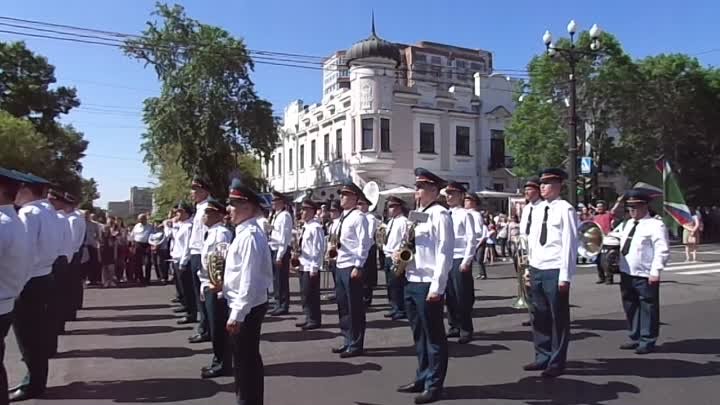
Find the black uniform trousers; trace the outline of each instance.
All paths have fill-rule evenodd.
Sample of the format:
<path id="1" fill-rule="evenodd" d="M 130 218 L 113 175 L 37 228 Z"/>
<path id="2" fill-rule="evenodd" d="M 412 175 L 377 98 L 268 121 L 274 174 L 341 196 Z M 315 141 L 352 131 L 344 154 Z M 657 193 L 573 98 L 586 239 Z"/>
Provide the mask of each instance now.
<path id="1" fill-rule="evenodd" d="M 182 284 L 180 274 L 179 265 L 177 261 L 173 259 L 170 263 L 172 269 L 173 277 L 173 282 L 175 286 L 176 292 L 176 297 L 180 303 L 180 304 L 184 306 L 184 301 L 182 289 Z"/>
<path id="2" fill-rule="evenodd" d="M 339 320 L 339 324 L 341 332 L 344 337 L 344 345 L 347 352 L 358 352 L 364 350 L 364 337 L 366 326 L 366 305 L 363 301 L 363 275 L 354 280 L 351 276 L 353 267 L 343 268 L 336 268 L 336 300 L 338 308 Z"/>
<path id="3" fill-rule="evenodd" d="M 148 243 L 138 242 L 134 242 L 133 272 L 135 280 L 149 284 L 151 277 L 151 267 L 150 246 Z M 144 277 L 143 274 L 143 266 L 144 268 Z"/>
<path id="4" fill-rule="evenodd" d="M 430 283 L 416 282 L 408 282 L 405 286 L 405 306 L 409 322 L 412 330 L 418 364 L 415 381 L 416 387 L 427 391 L 436 392 L 442 390 L 448 367 L 448 346 L 443 317 L 443 300 L 431 303 L 426 300 L 430 287 Z"/>
<path id="5" fill-rule="evenodd" d="M 378 248 L 374 243 L 369 250 L 367 258 L 363 267 L 364 290 L 363 295 L 363 300 L 368 307 L 372 304 L 373 294 L 373 288 L 377 286 L 378 275 L 377 260 Z"/>
<path id="6" fill-rule="evenodd" d="M 290 299 L 289 284 L 289 265 L 291 253 L 289 247 L 282 258 L 280 267 L 278 268 L 276 264 L 277 250 L 271 250 L 271 255 L 273 263 L 273 295 L 275 299 L 275 305 L 274 310 L 280 310 L 285 311 L 289 310 Z"/>
<path id="7" fill-rule="evenodd" d="M 49 346 L 51 358 L 57 353 L 58 341 L 59 335 L 65 333 L 65 324 L 68 313 L 70 307 L 69 292 L 70 287 L 69 272 L 70 271 L 66 256 L 59 256 L 53 264 L 51 273 L 53 281 L 52 288 L 48 297 L 48 314 L 50 321 L 51 334 Z"/>
<path id="8" fill-rule="evenodd" d="M 70 263 L 70 284 L 71 282 L 70 293 L 71 297 L 70 300 L 72 312 L 69 315 L 68 320 L 75 320 L 77 310 L 81 309 L 83 305 L 84 296 L 83 267 L 81 261 L 82 249 L 74 254 Z"/>
<path id="9" fill-rule="evenodd" d="M 559 269 L 541 270 L 530 267 L 531 277 L 532 317 L 533 337 L 535 349 L 535 363 L 546 366 L 547 369 L 557 369 L 561 370 L 565 368 L 570 332 L 570 321 L 569 294 L 560 292 L 558 287 L 559 275 Z"/>
<path id="10" fill-rule="evenodd" d="M 208 316 L 206 308 L 201 302 L 200 297 L 200 289 L 201 283 L 197 274 L 202 268 L 201 254 L 192 254 L 190 257 L 190 268 L 192 277 L 193 289 L 192 299 L 194 299 L 200 316 L 198 326 L 196 330 L 196 333 L 203 336 L 209 335 Z"/>
<path id="11" fill-rule="evenodd" d="M 233 363 L 237 405 L 262 405 L 264 397 L 264 367 L 259 348 L 262 322 L 267 310 L 267 302 L 253 308 L 245 318 L 238 334 L 230 336 L 234 361 Z"/>
<path id="12" fill-rule="evenodd" d="M 404 287 L 406 280 L 404 275 L 396 276 L 394 271 L 392 258 L 385 257 L 384 263 L 386 279 L 388 299 L 391 305 L 390 314 L 404 317 L 406 316 L 404 299 Z"/>
<path id="13" fill-rule="evenodd" d="M 196 298 L 197 294 L 194 293 L 193 276 L 191 273 L 191 268 L 190 261 L 189 261 L 183 265 L 177 264 L 178 275 L 180 279 L 181 286 L 182 302 L 187 312 L 187 316 L 191 319 L 196 320 L 198 310 Z"/>
<path id="14" fill-rule="evenodd" d="M 217 292 L 211 292 L 206 290 L 204 293 L 204 303 L 208 317 L 209 332 L 212 344 L 213 357 L 210 368 L 214 370 L 230 370 L 232 354 L 227 336 L 227 333 L 225 329 L 229 314 L 229 310 L 227 302 L 224 298 L 218 298 Z"/>
<path id="15" fill-rule="evenodd" d="M 53 287 L 53 274 L 31 278 L 25 285 L 15 304 L 15 317 L 13 328 L 22 357 L 29 371 L 21 383 L 28 391 L 38 394 L 44 392 L 47 383 L 48 373 L 48 360 L 50 352 L 49 343 L 53 333 L 48 311 L 49 298 Z"/>
<path id="16" fill-rule="evenodd" d="M 155 269 L 156 277 L 160 280 L 167 281 L 169 277 L 169 264 L 168 260 L 170 259 L 169 250 L 167 249 L 157 249 L 151 253 L 152 264 Z"/>
<path id="17" fill-rule="evenodd" d="M 472 271 L 461 272 L 460 269 L 463 259 L 454 259 L 448 278 L 446 293 L 446 301 L 448 312 L 448 321 L 450 328 L 450 332 L 459 332 L 461 337 L 467 336 L 471 337 L 473 333 L 472 312 L 475 298 L 474 293 L 474 281 L 472 275 Z"/>
<path id="18" fill-rule="evenodd" d="M 14 318 L 14 314 L 12 311 L 8 313 L 0 315 L 0 405 L 8 405 L 8 379 L 6 369 L 4 365 L 5 343 L 5 339 L 8 333 Z"/>
<path id="19" fill-rule="evenodd" d="M 622 302 L 623 306 L 629 326 L 630 338 L 632 341 L 638 343 L 639 347 L 654 348 L 659 334 L 660 323 L 659 306 L 659 283 L 655 285 L 650 285 L 648 278 L 621 273 L 621 281 L 620 285 Z"/>
<path id="20" fill-rule="evenodd" d="M 97 247 L 85 245 L 84 248 L 88 250 L 89 261 L 85 263 L 84 267 L 85 273 L 85 277 L 93 284 L 101 284 L 101 265 L 99 255 L 99 251 Z"/>
<path id="21" fill-rule="evenodd" d="M 300 271 L 300 283 L 302 295 L 302 301 L 303 311 L 305 315 L 305 321 L 308 326 L 321 326 L 320 287 L 320 273 L 316 272 L 314 276 L 311 276 L 311 273 L 306 271 Z"/>
<path id="22" fill-rule="evenodd" d="M 486 245 L 487 244 L 483 242 L 477 249 L 475 253 L 475 260 L 479 266 L 480 276 L 487 277 L 487 273 L 485 263 Z"/>

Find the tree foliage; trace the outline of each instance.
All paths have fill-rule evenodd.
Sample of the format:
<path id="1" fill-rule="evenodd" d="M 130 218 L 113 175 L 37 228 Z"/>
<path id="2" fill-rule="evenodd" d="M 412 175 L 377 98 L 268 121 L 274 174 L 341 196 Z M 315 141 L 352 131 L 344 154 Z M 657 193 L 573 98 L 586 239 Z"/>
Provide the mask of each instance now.
<path id="1" fill-rule="evenodd" d="M 176 147 L 178 163 L 187 176 L 198 174 L 207 177 L 214 195 L 223 196 L 227 194 L 228 174 L 239 169 L 238 162 L 240 157 L 250 152 L 265 156 L 271 152 L 277 142 L 276 123 L 270 103 L 258 97 L 250 77 L 253 64 L 243 41 L 232 37 L 227 31 L 189 18 L 182 7 L 158 4 L 154 15 L 159 17 L 159 22 L 149 21 L 141 38 L 128 41 L 125 46 L 126 54 L 152 67 L 162 84 L 161 96 L 145 99 L 144 120 L 148 128 L 142 147 L 147 161 L 156 173 L 164 173 L 165 156 L 170 148 Z M 175 173 L 177 168 L 168 167 L 169 173 Z"/>

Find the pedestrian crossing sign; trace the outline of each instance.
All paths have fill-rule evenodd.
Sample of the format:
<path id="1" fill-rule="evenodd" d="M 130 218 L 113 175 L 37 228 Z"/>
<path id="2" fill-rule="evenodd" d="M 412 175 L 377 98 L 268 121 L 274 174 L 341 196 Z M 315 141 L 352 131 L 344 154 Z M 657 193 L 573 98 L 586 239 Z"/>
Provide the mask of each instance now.
<path id="1" fill-rule="evenodd" d="M 581 160 L 581 174 L 588 174 L 592 173 L 592 158 L 590 157 L 582 157 Z"/>

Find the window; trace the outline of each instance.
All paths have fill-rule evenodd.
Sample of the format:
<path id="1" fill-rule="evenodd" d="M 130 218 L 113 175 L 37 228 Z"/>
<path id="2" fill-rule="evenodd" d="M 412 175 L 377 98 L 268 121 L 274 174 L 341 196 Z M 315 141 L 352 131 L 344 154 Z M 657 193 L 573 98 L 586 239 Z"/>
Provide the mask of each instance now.
<path id="1" fill-rule="evenodd" d="M 470 128 L 465 126 L 456 126 L 456 155 L 465 156 L 470 156 Z"/>
<path id="2" fill-rule="evenodd" d="M 471 63 L 471 68 L 473 72 L 476 72 L 485 73 L 486 69 L 486 65 L 485 61 L 481 61 L 478 63 Z"/>
<path id="3" fill-rule="evenodd" d="M 373 150 L 373 118 L 363 118 L 362 121 L 362 129 L 361 146 L 361 150 Z"/>
<path id="4" fill-rule="evenodd" d="M 330 141 L 329 134 L 325 134 L 324 136 L 323 155 L 323 161 L 327 162 L 328 160 L 329 162 L 330 152 Z"/>
<path id="5" fill-rule="evenodd" d="M 390 145 L 390 120 L 385 118 L 381 118 L 381 140 L 380 138 L 381 144 L 381 152 L 391 152 Z"/>
<path id="6" fill-rule="evenodd" d="M 335 158 L 337 159 L 341 159 L 342 157 L 342 145 L 343 147 L 342 140 L 342 129 L 338 129 L 337 131 L 336 129 L 336 137 L 335 154 Z"/>
<path id="7" fill-rule="evenodd" d="M 431 56 L 431 64 L 434 65 L 442 65 L 442 61 L 440 56 Z"/>
<path id="8" fill-rule="evenodd" d="M 281 175 L 282 175 L 282 161 L 283 163 L 282 157 L 282 153 L 279 153 L 278 156 L 278 174 Z"/>
<path id="9" fill-rule="evenodd" d="M 351 122 L 351 154 L 355 155 L 356 151 L 357 142 L 356 139 L 356 120 L 352 119 Z"/>
<path id="10" fill-rule="evenodd" d="M 288 153 L 289 164 L 288 169 L 291 174 L 294 170 L 293 159 L 293 150 L 291 147 L 288 152 Z"/>
<path id="11" fill-rule="evenodd" d="M 459 60 L 454 63 L 456 64 L 457 78 L 460 81 L 464 81 L 468 80 L 467 74 L 466 73 L 467 63 L 468 62 Z"/>
<path id="12" fill-rule="evenodd" d="M 490 161 L 490 169 L 495 169 L 505 167 L 505 145 L 504 130 L 491 130 Z"/>
<path id="13" fill-rule="evenodd" d="M 300 145 L 299 154 L 299 159 L 298 157 L 299 163 L 299 168 L 300 170 L 304 169 L 305 165 L 305 145 Z"/>
<path id="14" fill-rule="evenodd" d="M 430 123 L 420 123 L 420 153 L 435 153 L 434 147 L 435 145 L 434 138 L 434 124 Z"/>
<path id="15" fill-rule="evenodd" d="M 493 186 L 494 191 L 501 192 L 505 191 L 504 190 L 504 184 L 500 183 L 494 183 Z"/>
<path id="16" fill-rule="evenodd" d="M 312 140 L 311 142 L 310 155 L 310 166 L 311 166 L 315 165 L 316 161 L 316 140 Z"/>

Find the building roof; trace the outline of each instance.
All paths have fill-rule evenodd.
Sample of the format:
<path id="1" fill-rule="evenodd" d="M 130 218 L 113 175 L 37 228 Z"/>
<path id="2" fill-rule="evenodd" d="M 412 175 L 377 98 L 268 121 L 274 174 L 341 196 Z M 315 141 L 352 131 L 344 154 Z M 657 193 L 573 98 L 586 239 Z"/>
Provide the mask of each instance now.
<path id="1" fill-rule="evenodd" d="M 347 52 L 345 56 L 348 66 L 352 61 L 365 58 L 383 58 L 395 61 L 397 67 L 401 64 L 401 61 L 399 47 L 395 44 L 380 38 L 376 33 L 374 20 L 374 16 L 373 14 L 372 22 L 371 35 L 367 38 L 354 44 Z"/>

